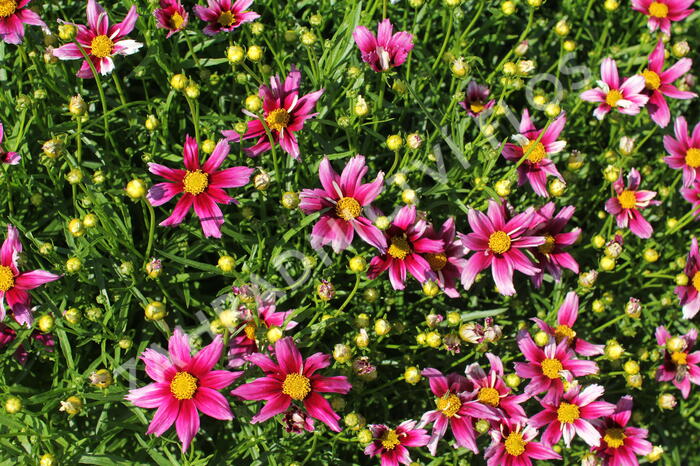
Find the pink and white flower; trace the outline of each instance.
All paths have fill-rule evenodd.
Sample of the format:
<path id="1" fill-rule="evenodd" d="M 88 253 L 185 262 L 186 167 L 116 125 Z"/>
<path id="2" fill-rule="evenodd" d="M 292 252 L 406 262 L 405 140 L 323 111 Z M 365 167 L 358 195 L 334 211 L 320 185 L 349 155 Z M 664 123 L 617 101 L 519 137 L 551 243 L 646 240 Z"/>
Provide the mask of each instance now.
<path id="1" fill-rule="evenodd" d="M 499 422 L 498 428 L 490 431 L 492 441 L 485 453 L 485 457 L 488 466 L 531 466 L 533 460 L 561 459 L 561 456 L 550 447 L 538 442 L 534 441 L 538 434 L 537 430 L 521 420 L 513 420 L 505 418 Z"/>
<path id="2" fill-rule="evenodd" d="M 629 173 L 627 179 L 627 186 L 624 185 L 622 172 L 617 180 L 613 183 L 613 187 L 617 195 L 609 199 L 605 205 L 605 210 L 612 215 L 616 217 L 617 226 L 621 228 L 628 228 L 637 236 L 645 239 L 651 237 L 653 230 L 652 226 L 642 215 L 640 211 L 651 205 L 657 205 L 661 202 L 651 200 L 658 194 L 654 191 L 642 190 L 638 189 L 641 183 L 641 177 L 638 171 L 633 167 Z"/>
<path id="3" fill-rule="evenodd" d="M 186 28 L 189 19 L 189 15 L 179 0 L 160 0 L 159 4 L 160 8 L 154 10 L 153 14 L 157 22 L 157 27 L 169 30 L 165 38 L 169 38 L 174 34 Z"/>
<path id="4" fill-rule="evenodd" d="M 208 0 L 208 7 L 197 5 L 194 6 L 194 12 L 201 20 L 208 23 L 203 32 L 207 35 L 212 36 L 222 32 L 229 32 L 245 23 L 252 22 L 261 16 L 257 13 L 252 11 L 247 11 L 253 2 L 253 0 Z"/>
<path id="5" fill-rule="evenodd" d="M 644 76 L 638 75 L 627 78 L 620 84 L 616 61 L 610 58 L 604 58 L 601 64 L 601 80 L 597 81 L 598 88 L 585 91 L 580 95 L 584 101 L 601 103 L 592 114 L 601 121 L 610 110 L 615 109 L 621 113 L 635 116 L 648 101 L 648 97 L 641 92 L 645 86 Z"/>
<path id="6" fill-rule="evenodd" d="M 174 424 L 184 452 L 188 449 L 200 426 L 199 411 L 218 420 L 232 420 L 233 416 L 228 401 L 217 391 L 227 387 L 244 372 L 231 372 L 224 370 L 212 370 L 221 358 L 223 343 L 219 335 L 192 358 L 188 336 L 177 328 L 169 340 L 168 357 L 152 349 L 146 349 L 141 357 L 146 366 L 146 372 L 154 382 L 142 388 L 130 390 L 126 398 L 136 406 L 149 409 L 157 408 L 149 427 L 147 433 L 160 436 Z"/>
<path id="7" fill-rule="evenodd" d="M 691 204 L 693 209 L 693 215 L 696 216 L 700 215 L 700 180 L 696 180 L 689 188 L 681 188 L 680 192 L 683 198 Z"/>
<path id="8" fill-rule="evenodd" d="M 485 353 L 490 363 L 490 368 L 488 374 L 476 363 L 469 365 L 465 370 L 467 378 L 472 384 L 477 395 L 477 400 L 484 404 L 492 407 L 496 409 L 501 413 L 501 417 L 526 420 L 527 418 L 524 410 L 520 405 L 531 397 L 527 394 L 521 394 L 517 395 L 513 394 L 511 390 L 503 381 L 504 369 L 501 359 L 497 356 L 491 353 Z"/>
<path id="9" fill-rule="evenodd" d="M 686 334 L 681 336 L 682 348 L 671 348 L 674 350 L 670 352 L 666 345 L 672 337 L 668 330 L 663 326 L 659 326 L 656 330 L 655 334 L 658 345 L 664 347 L 664 360 L 657 370 L 656 377 L 657 381 L 665 382 L 670 381 L 680 390 L 684 399 L 687 399 L 690 393 L 691 384 L 700 385 L 700 351 L 692 351 L 697 340 L 698 330 L 695 328 L 690 329 Z"/>
<path id="10" fill-rule="evenodd" d="M 560 153 L 566 145 L 566 141 L 557 140 L 566 122 L 566 117 L 564 113 L 552 122 L 550 126 L 543 130 L 538 130 L 531 121 L 529 112 L 526 108 L 523 112 L 519 128 L 519 134 L 512 136 L 518 144 L 506 143 L 501 154 L 509 161 L 518 162 L 525 156 L 524 161 L 519 164 L 517 168 L 519 179 L 517 185 L 521 186 L 527 182 L 539 196 L 549 197 L 546 184 L 547 175 L 553 176 L 564 182 L 563 178 L 549 156 Z"/>
<path id="11" fill-rule="evenodd" d="M 16 165 L 21 161 L 21 156 L 16 152 L 9 152 L 4 150 L 0 146 L 0 163 L 12 165 Z M 4 129 L 2 123 L 0 123 L 0 143 L 1 145 L 4 137 Z"/>
<path id="12" fill-rule="evenodd" d="M 434 232 L 432 225 L 428 225 L 427 236 L 444 242 L 444 250 L 440 253 L 426 253 L 425 257 L 429 264 L 431 269 L 435 274 L 435 280 L 446 295 L 452 298 L 458 298 L 460 295 L 456 288 L 456 282 L 460 279 L 467 261 L 463 258 L 466 252 L 461 240 L 456 239 L 456 232 L 454 218 L 450 217 L 443 224 L 439 232 Z"/>
<path id="13" fill-rule="evenodd" d="M 25 33 L 24 28 L 24 24 L 39 26 L 46 29 L 46 24 L 41 20 L 40 16 L 28 7 L 31 0 L 10 0 L 0 3 L 0 39 L 9 44 L 22 44 Z"/>
<path id="14" fill-rule="evenodd" d="M 324 157 L 319 166 L 319 177 L 323 189 L 304 189 L 300 194 L 300 209 L 307 214 L 322 211 L 321 216 L 314 226 L 311 235 L 311 245 L 315 250 L 330 243 L 337 254 L 352 244 L 355 232 L 365 242 L 382 250 L 386 249 L 387 245 L 384 235 L 362 212 L 363 208 L 373 217 L 374 211 L 370 204 L 379 196 L 383 188 L 383 171 L 379 173 L 373 182 L 362 184 L 363 178 L 368 170 L 364 156 L 358 154 L 348 162 L 340 176 L 334 171 L 328 159 Z"/>
<path id="15" fill-rule="evenodd" d="M 470 81 L 467 88 L 464 100 L 459 102 L 460 106 L 465 109 L 470 116 L 475 118 L 482 114 L 484 111 L 493 107 L 495 103 L 494 99 L 489 100 L 490 90 L 487 86 L 477 84 L 475 81 Z"/>
<path id="16" fill-rule="evenodd" d="M 400 66 L 404 63 L 409 53 L 414 47 L 412 34 L 402 31 L 393 34 L 393 26 L 388 18 L 380 22 L 378 26 L 377 37 L 364 26 L 357 26 L 353 32 L 353 37 L 361 52 L 362 60 L 370 66 L 374 71 L 379 72 L 387 71 L 391 68 Z"/>
<path id="17" fill-rule="evenodd" d="M 648 455 L 652 449 L 652 444 L 646 438 L 648 433 L 646 429 L 628 426 L 631 415 L 633 401 L 631 396 L 627 395 L 618 400 L 615 412 L 606 418 L 594 420 L 593 422 L 601 434 L 600 446 L 592 449 L 603 461 L 603 465 L 616 466 L 638 466 L 637 455 Z"/>
<path id="18" fill-rule="evenodd" d="M 670 135 L 664 135 L 663 141 L 665 149 L 670 155 L 663 159 L 671 169 L 683 169 L 683 184 L 684 188 L 691 188 L 694 183 L 700 180 L 700 123 L 696 124 L 691 135 L 688 130 L 688 125 L 686 120 L 682 115 L 676 118 L 674 126 L 675 139 Z"/>
<path id="19" fill-rule="evenodd" d="M 692 237 L 691 245 L 684 270 L 684 274 L 688 277 L 688 283 L 685 285 L 679 285 L 674 289 L 674 293 L 678 296 L 683 313 L 683 318 L 688 319 L 692 319 L 700 310 L 700 253 L 697 238 Z"/>
<path id="20" fill-rule="evenodd" d="M 382 466 L 398 466 L 399 464 L 410 465 L 411 459 L 407 447 L 421 447 L 426 445 L 429 441 L 429 437 L 424 429 L 416 428 L 416 421 L 410 420 L 400 424 L 394 429 L 382 424 L 374 424 L 368 426 L 373 436 L 373 442 L 366 447 L 364 451 L 365 455 L 371 456 L 380 456 Z"/>
<path id="21" fill-rule="evenodd" d="M 693 0 L 632 0 L 632 9 L 648 16 L 648 20 L 647 24 L 651 32 L 659 29 L 668 36 L 672 35 L 670 27 L 672 21 L 681 21 L 690 15 L 695 10 L 688 8 L 693 5 Z"/>

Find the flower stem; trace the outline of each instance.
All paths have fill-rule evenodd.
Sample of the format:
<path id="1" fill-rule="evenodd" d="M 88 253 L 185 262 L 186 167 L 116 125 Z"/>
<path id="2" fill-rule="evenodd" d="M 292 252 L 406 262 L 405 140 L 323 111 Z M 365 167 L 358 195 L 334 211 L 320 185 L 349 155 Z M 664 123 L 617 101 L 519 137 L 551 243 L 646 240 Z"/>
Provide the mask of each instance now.
<path id="1" fill-rule="evenodd" d="M 146 263 L 148 262 L 152 249 L 154 240 L 155 228 L 155 212 L 153 206 L 145 199 L 145 203 L 149 211 L 150 216 L 149 229 L 149 235 L 147 247 L 144 259 Z"/>
<path id="2" fill-rule="evenodd" d="M 451 12 L 448 12 L 449 18 L 448 26 L 442 46 L 432 66 L 431 70 L 435 70 L 442 57 L 444 53 L 451 35 L 453 24 L 453 16 Z"/>
<path id="3" fill-rule="evenodd" d="M 198 57 L 195 52 L 189 36 L 186 33 L 182 35 L 184 35 L 189 51 L 192 56 L 196 66 L 201 70 L 199 71 L 203 71 L 203 68 L 200 62 Z"/>
<path id="4" fill-rule="evenodd" d="M 349 303 L 356 293 L 359 287 L 360 281 L 360 277 L 360 273 L 356 274 L 356 279 L 355 284 L 352 290 L 341 306 L 338 309 L 336 313 L 340 314 L 343 310 Z"/>

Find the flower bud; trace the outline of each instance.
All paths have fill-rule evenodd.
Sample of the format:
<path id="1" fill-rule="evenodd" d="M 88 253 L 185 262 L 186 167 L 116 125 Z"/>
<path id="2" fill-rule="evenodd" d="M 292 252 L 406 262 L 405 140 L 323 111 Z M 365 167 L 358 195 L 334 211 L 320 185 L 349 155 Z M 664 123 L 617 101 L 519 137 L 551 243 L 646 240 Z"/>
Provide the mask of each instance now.
<path id="1" fill-rule="evenodd" d="M 167 315 L 167 311 L 166 306 L 162 302 L 156 301 L 151 301 L 145 308 L 145 319 L 153 321 L 158 321 L 164 319 Z"/>
<path id="2" fill-rule="evenodd" d="M 664 393 L 659 395 L 658 400 L 658 405 L 661 410 L 670 410 L 674 409 L 677 404 L 676 397 L 672 394 L 668 393 Z"/>
<path id="3" fill-rule="evenodd" d="M 113 382 L 113 378 L 111 372 L 108 370 L 103 368 L 93 372 L 91 374 L 89 377 L 90 383 L 94 386 L 101 389 L 105 389 L 109 387 Z"/>
<path id="4" fill-rule="evenodd" d="M 406 144 L 410 149 L 415 150 L 419 149 L 422 145 L 423 144 L 423 140 L 421 136 L 417 133 L 412 133 L 406 136 Z"/>
<path id="5" fill-rule="evenodd" d="M 357 439 L 360 444 L 365 445 L 370 444 L 373 440 L 373 436 L 372 432 L 368 429 L 363 429 L 359 431 L 357 435 Z"/>
<path id="6" fill-rule="evenodd" d="M 391 324 L 385 319 L 378 319 L 375 323 L 374 329 L 376 334 L 380 336 L 381 336 L 385 335 L 389 333 L 391 329 Z"/>
<path id="7" fill-rule="evenodd" d="M 687 41 L 680 41 L 682 42 L 677 42 L 673 44 L 672 48 L 672 52 L 675 57 L 680 58 L 685 57 L 690 51 L 689 45 Z"/>
<path id="8" fill-rule="evenodd" d="M 271 326 L 268 330 L 266 334 L 266 337 L 268 341 L 272 344 L 282 338 L 283 334 L 283 332 L 281 328 L 277 326 Z"/>
<path id="9" fill-rule="evenodd" d="M 363 296 L 364 300 L 368 303 L 371 303 L 376 302 L 379 297 L 379 293 L 377 289 L 375 288 L 368 288 L 363 292 Z"/>
<path id="10" fill-rule="evenodd" d="M 226 57 L 228 61 L 232 64 L 238 64 L 242 62 L 245 57 L 245 53 L 244 49 L 240 46 L 236 45 L 232 45 L 227 48 L 226 53 Z"/>
<path id="11" fill-rule="evenodd" d="M 415 191 L 411 189 L 406 189 L 402 191 L 401 195 L 402 201 L 406 204 L 415 204 L 417 200 L 417 195 Z"/>
<path id="12" fill-rule="evenodd" d="M 511 192 L 511 188 L 512 184 L 510 180 L 506 179 L 502 179 L 497 181 L 494 187 L 494 189 L 499 196 L 504 197 L 509 196 Z"/>
<path id="13" fill-rule="evenodd" d="M 74 218 L 69 221 L 67 227 L 69 232 L 75 237 L 79 237 L 84 235 L 85 231 L 83 224 L 80 219 Z"/>
<path id="14" fill-rule="evenodd" d="M 426 343 L 429 347 L 436 348 L 440 346 L 442 342 L 442 338 L 440 334 L 436 331 L 432 331 L 426 334 Z"/>
<path id="15" fill-rule="evenodd" d="M 608 165 L 604 170 L 604 176 L 607 181 L 612 183 L 616 181 L 619 177 L 620 173 L 620 169 L 612 165 Z"/>
<path id="16" fill-rule="evenodd" d="M 615 340 L 609 340 L 604 349 L 604 353 L 607 358 L 612 361 L 619 360 L 624 353 L 624 348 Z"/>
<path id="17" fill-rule="evenodd" d="M 55 319 L 50 314 L 45 314 L 40 317 L 37 321 L 37 325 L 39 329 L 42 333 L 49 333 L 54 329 L 55 325 Z"/>
<path id="18" fill-rule="evenodd" d="M 74 185 L 81 183 L 83 179 L 83 174 L 80 168 L 73 168 L 66 174 L 65 178 L 69 184 Z"/>
<path id="19" fill-rule="evenodd" d="M 217 264 L 217 267 L 225 273 L 230 273 L 234 269 L 236 264 L 234 258 L 228 255 L 224 255 L 219 257 Z"/>
<path id="20" fill-rule="evenodd" d="M 356 346 L 360 348 L 365 348 L 368 346 L 369 342 L 369 337 L 367 331 L 363 328 L 362 328 L 355 337 L 354 341 L 355 341 Z"/>
<path id="21" fill-rule="evenodd" d="M 260 191 L 264 191 L 268 189 L 271 181 L 270 175 L 266 172 L 261 169 L 253 178 L 253 184 L 255 188 Z"/>
<path id="22" fill-rule="evenodd" d="M 604 4 L 604 8 L 608 11 L 614 11 L 619 7 L 619 3 L 618 0 L 605 0 Z"/>
<path id="23" fill-rule="evenodd" d="M 347 362 L 351 359 L 352 355 L 351 349 L 348 345 L 342 344 L 335 344 L 333 351 L 333 357 L 337 362 L 342 364 Z"/>
<path id="24" fill-rule="evenodd" d="M 151 132 L 157 130 L 160 125 L 160 123 L 158 119 L 155 115 L 151 114 L 149 114 L 146 119 L 144 125 L 147 130 Z"/>
<path id="25" fill-rule="evenodd" d="M 82 263 L 80 259 L 76 257 L 70 257 L 66 262 L 65 266 L 68 273 L 77 273 L 82 267 Z"/>
<path id="26" fill-rule="evenodd" d="M 483 419 L 479 419 L 475 424 L 475 430 L 481 434 L 484 434 L 488 432 L 491 428 L 490 424 L 487 420 Z"/>
<path id="27" fill-rule="evenodd" d="M 83 404 L 81 399 L 76 396 L 69 396 L 65 401 L 61 401 L 60 404 L 61 406 L 59 410 L 60 411 L 66 412 L 69 416 L 73 416 L 77 414 L 81 411 Z"/>
<path id="28" fill-rule="evenodd" d="M 53 454 L 47 453 L 42 455 L 39 462 L 39 466 L 57 466 L 58 464 Z"/>
<path id="29" fill-rule="evenodd" d="M 404 376 L 404 380 L 411 385 L 415 385 L 421 381 L 422 377 L 419 369 L 414 366 L 410 366 L 405 369 Z"/>
<path id="30" fill-rule="evenodd" d="M 535 343 L 539 346 L 546 346 L 549 341 L 549 336 L 546 332 L 540 331 L 535 334 L 534 339 Z"/>
<path id="31" fill-rule="evenodd" d="M 638 389 L 642 387 L 643 382 L 643 378 L 640 374 L 636 374 L 634 375 L 627 375 L 626 378 L 627 385 L 633 388 L 637 388 Z"/>
<path id="32" fill-rule="evenodd" d="M 189 79 L 183 74 L 176 74 L 171 77 L 170 84 L 172 88 L 178 91 L 182 91 L 187 86 Z"/>
<path id="33" fill-rule="evenodd" d="M 625 313 L 628 317 L 633 318 L 639 318 L 641 314 L 642 306 L 639 300 L 635 298 L 631 297 L 627 303 L 625 307 Z"/>
<path id="34" fill-rule="evenodd" d="M 387 139 L 386 144 L 390 151 L 398 151 L 403 145 L 403 140 L 401 136 L 397 134 L 393 135 L 390 135 Z"/>
<path id="35" fill-rule="evenodd" d="M 81 116 L 85 114 L 87 110 L 87 106 L 82 96 L 80 95 L 76 95 L 71 97 L 68 107 L 70 113 L 75 116 Z"/>
<path id="36" fill-rule="evenodd" d="M 508 387 L 512 388 L 513 389 L 517 389 L 521 382 L 521 381 L 520 377 L 516 374 L 512 373 L 505 375 L 504 381 Z"/>
<path id="37" fill-rule="evenodd" d="M 310 46 L 317 42 L 317 36 L 311 31 L 307 31 L 309 30 L 303 32 L 300 38 L 302 44 L 306 46 Z"/>
<path id="38" fill-rule="evenodd" d="M 319 298 L 323 301 L 330 301 L 335 295 L 335 290 L 334 286 L 330 281 L 326 280 L 321 280 L 317 287 L 317 294 Z"/>
<path id="39" fill-rule="evenodd" d="M 75 325 L 79 323 L 81 319 L 81 315 L 80 311 L 76 308 L 69 308 L 63 312 L 63 316 L 69 324 Z"/>
<path id="40" fill-rule="evenodd" d="M 67 41 L 72 41 L 75 37 L 77 33 L 77 28 L 73 24 L 67 23 L 63 23 L 58 26 L 59 38 L 64 41 L 69 42 Z"/>
<path id="41" fill-rule="evenodd" d="M 561 197 L 565 192 L 567 187 L 566 183 L 562 181 L 557 178 L 553 178 L 548 185 L 548 190 L 551 195 L 555 197 Z"/>
<path id="42" fill-rule="evenodd" d="M 594 270 L 589 271 L 581 273 L 578 280 L 579 285 L 585 288 L 591 288 L 595 283 L 599 274 Z"/>
<path id="43" fill-rule="evenodd" d="M 667 350 L 672 353 L 684 351 L 687 346 L 686 340 L 681 337 L 677 336 L 673 336 L 673 337 L 667 340 L 666 345 Z"/>
<path id="44" fill-rule="evenodd" d="M 504 15 L 509 16 L 515 13 L 516 9 L 515 3 L 513 1 L 507 0 L 501 3 L 501 11 L 502 11 Z"/>
<path id="45" fill-rule="evenodd" d="M 650 453 L 648 453 L 646 457 L 648 461 L 652 463 L 660 460 L 664 454 L 664 450 L 661 446 L 655 445 L 654 445 Z"/>
<path id="46" fill-rule="evenodd" d="M 356 116 L 361 117 L 366 116 L 369 112 L 369 106 L 365 99 L 361 95 L 357 96 L 355 104 L 353 108 L 353 111 Z"/>
<path id="47" fill-rule="evenodd" d="M 190 81 L 188 85 L 185 87 L 184 92 L 187 98 L 194 100 L 198 98 L 200 94 L 200 89 L 197 83 Z"/>
<path id="48" fill-rule="evenodd" d="M 134 179 L 129 181 L 125 189 L 127 195 L 133 200 L 137 200 L 142 198 L 146 195 L 148 187 L 145 182 L 139 179 Z"/>
<path id="49" fill-rule="evenodd" d="M 253 45 L 248 48 L 247 54 L 247 58 L 251 61 L 254 62 L 257 62 L 261 60 L 263 55 L 263 48 L 257 45 Z"/>
<path id="50" fill-rule="evenodd" d="M 629 375 L 634 375 L 639 373 L 640 369 L 639 365 L 636 361 L 632 360 L 627 360 L 623 366 L 623 370 Z"/>
<path id="51" fill-rule="evenodd" d="M 568 35 L 570 31 L 570 27 L 565 19 L 560 19 L 556 24 L 554 28 L 555 33 L 561 37 Z"/>
<path id="52" fill-rule="evenodd" d="M 358 413 L 353 412 L 346 414 L 343 420 L 346 426 L 352 430 L 357 430 L 361 429 L 366 425 L 366 421 L 364 417 Z"/>
<path id="53" fill-rule="evenodd" d="M 622 136 L 619 142 L 619 150 L 622 155 L 629 155 L 633 153 L 635 148 L 635 138 L 627 136 Z"/>
<path id="54" fill-rule="evenodd" d="M 22 407 L 22 402 L 19 398 L 14 396 L 7 397 L 5 404 L 5 411 L 9 414 L 16 414 L 21 411 Z"/>
<path id="55" fill-rule="evenodd" d="M 572 40 L 566 40 L 565 42 L 564 40 L 563 46 L 564 50 L 568 52 L 572 52 L 575 50 L 576 46 L 576 42 Z"/>
<path id="56" fill-rule="evenodd" d="M 353 257 L 349 260 L 349 266 L 350 270 L 354 273 L 360 273 L 365 270 L 367 265 L 366 261 L 363 257 L 358 255 Z"/>
<path id="57" fill-rule="evenodd" d="M 460 78 L 466 76 L 469 71 L 469 67 L 465 61 L 463 57 L 458 57 L 460 58 L 456 59 L 451 63 L 450 68 L 451 71 L 454 76 Z"/>
<path id="58" fill-rule="evenodd" d="M 159 259 L 151 258 L 151 260 L 146 264 L 145 269 L 148 278 L 155 279 L 159 277 L 162 273 L 163 268 L 162 267 L 162 263 Z"/>

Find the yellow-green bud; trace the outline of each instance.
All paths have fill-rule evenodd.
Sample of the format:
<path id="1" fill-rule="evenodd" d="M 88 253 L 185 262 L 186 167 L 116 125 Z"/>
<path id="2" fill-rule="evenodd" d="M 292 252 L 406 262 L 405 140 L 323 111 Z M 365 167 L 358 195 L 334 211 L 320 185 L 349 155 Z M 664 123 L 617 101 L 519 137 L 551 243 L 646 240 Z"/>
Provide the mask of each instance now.
<path id="1" fill-rule="evenodd" d="M 349 266 L 350 270 L 354 273 L 360 273 L 364 271 L 367 265 L 366 261 L 363 257 L 358 255 L 351 258 L 349 262 Z"/>
<path id="2" fill-rule="evenodd" d="M 125 189 L 126 193 L 131 199 L 136 200 L 143 198 L 147 193 L 148 188 L 146 184 L 143 180 L 139 179 L 134 179 L 129 181 Z"/>
<path id="3" fill-rule="evenodd" d="M 251 61 L 256 62 L 261 60 L 263 55 L 263 48 L 257 45 L 253 45 L 248 48 L 247 54 L 247 58 Z"/>
<path id="4" fill-rule="evenodd" d="M 376 334 L 381 336 L 385 335 L 389 333 L 391 329 L 391 325 L 387 320 L 383 319 L 378 319 L 375 323 L 374 329 Z"/>
<path id="5" fill-rule="evenodd" d="M 22 402 L 19 398 L 14 396 L 9 396 L 5 402 L 5 411 L 9 414 L 16 414 L 22 410 Z"/>
<path id="6" fill-rule="evenodd" d="M 176 90 L 181 91 L 187 86 L 189 79 L 183 74 L 176 74 L 171 77 L 170 84 L 172 88 Z"/>
<path id="7" fill-rule="evenodd" d="M 66 261 L 66 265 L 65 266 L 68 273 L 75 273 L 79 271 L 82 267 L 82 263 L 80 259 L 76 257 L 71 257 Z"/>
<path id="8" fill-rule="evenodd" d="M 420 382 L 422 378 L 420 371 L 417 367 L 413 366 L 405 368 L 404 377 L 405 381 L 410 384 L 414 385 Z"/>
<path id="9" fill-rule="evenodd" d="M 240 46 L 236 45 L 232 45 L 227 48 L 226 53 L 226 57 L 229 62 L 233 64 L 238 64 L 242 62 L 245 57 L 245 53 L 244 49 Z"/>
<path id="10" fill-rule="evenodd" d="M 268 330 L 266 334 L 267 339 L 270 343 L 274 343 L 279 340 L 283 336 L 283 332 L 281 328 L 277 326 L 271 326 Z"/>
<path id="11" fill-rule="evenodd" d="M 229 273 L 234 269 L 236 264 L 234 258 L 228 255 L 224 255 L 219 257 L 217 267 L 225 273 Z"/>
<path id="12" fill-rule="evenodd" d="M 37 325 L 39 329 L 42 333 L 49 333 L 54 329 L 55 325 L 55 320 L 52 315 L 47 314 L 42 316 L 37 320 Z"/>
<path id="13" fill-rule="evenodd" d="M 151 301 L 145 308 L 145 318 L 149 320 L 158 321 L 164 319 L 167 315 L 167 310 L 166 305 L 159 301 Z"/>
<path id="14" fill-rule="evenodd" d="M 295 192 L 285 192 L 282 196 L 281 203 L 284 207 L 291 210 L 297 208 L 300 202 L 299 195 Z"/>

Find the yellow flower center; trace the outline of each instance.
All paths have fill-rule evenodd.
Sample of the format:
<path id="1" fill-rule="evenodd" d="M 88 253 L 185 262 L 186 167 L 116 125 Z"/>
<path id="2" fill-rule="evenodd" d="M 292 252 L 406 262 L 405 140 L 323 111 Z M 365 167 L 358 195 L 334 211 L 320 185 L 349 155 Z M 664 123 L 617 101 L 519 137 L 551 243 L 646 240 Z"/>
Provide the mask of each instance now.
<path id="1" fill-rule="evenodd" d="M 93 38 L 91 44 L 91 54 L 96 57 L 103 58 L 111 56 L 114 45 L 113 41 L 109 37 L 105 35 L 100 35 Z"/>
<path id="2" fill-rule="evenodd" d="M 176 12 L 171 16 L 170 21 L 172 29 L 181 29 L 184 22 L 184 18 L 178 13 Z"/>
<path id="3" fill-rule="evenodd" d="M 649 14 L 654 17 L 659 18 L 666 18 L 668 14 L 668 7 L 666 4 L 658 2 L 652 2 L 649 8 Z"/>
<path id="4" fill-rule="evenodd" d="M 576 337 L 576 332 L 570 327 L 566 325 L 558 325 L 555 329 L 554 336 L 555 334 L 555 339 L 557 343 L 561 342 L 563 339 L 567 338 L 571 340 Z"/>
<path id="5" fill-rule="evenodd" d="M 618 200 L 622 207 L 626 209 L 631 209 L 635 207 L 637 202 L 635 192 L 629 190 L 625 190 L 618 196 Z"/>
<path id="6" fill-rule="evenodd" d="M 624 439 L 627 437 L 624 433 L 622 428 L 610 428 L 605 430 L 605 434 L 603 439 L 610 448 L 618 448 L 624 446 Z"/>
<path id="7" fill-rule="evenodd" d="M 559 407 L 557 411 L 557 419 L 562 423 L 572 423 L 580 417 L 580 413 L 579 408 L 577 405 L 565 402 L 562 402 Z"/>
<path id="8" fill-rule="evenodd" d="M 553 236 L 549 234 L 545 234 L 544 236 L 545 240 L 545 243 L 539 246 L 538 247 L 538 251 L 544 254 L 548 254 L 552 253 L 555 248 L 556 244 L 556 240 Z"/>
<path id="9" fill-rule="evenodd" d="M 642 74 L 645 80 L 645 84 L 647 89 L 654 90 L 658 89 L 661 85 L 661 81 L 660 76 L 655 72 L 647 69 L 642 72 Z"/>
<path id="10" fill-rule="evenodd" d="M 396 446 L 400 444 L 400 441 L 397 434 L 393 429 L 389 429 L 382 435 L 381 440 L 382 447 L 386 450 L 393 450 Z"/>
<path id="11" fill-rule="evenodd" d="M 511 432 L 508 436 L 505 441 L 505 446 L 506 452 L 510 455 L 515 456 L 519 456 L 525 452 L 525 447 L 528 442 L 524 441 L 521 433 L 515 432 Z"/>
<path id="12" fill-rule="evenodd" d="M 671 354 L 671 358 L 674 363 L 678 366 L 679 365 L 687 365 L 687 353 L 678 351 L 676 351 Z"/>
<path id="13" fill-rule="evenodd" d="M 490 235 L 488 243 L 489 249 L 493 252 L 498 254 L 502 254 L 506 252 L 510 249 L 511 245 L 511 240 L 509 236 L 506 232 L 502 231 L 496 231 Z"/>
<path id="14" fill-rule="evenodd" d="M 289 373 L 286 377 L 283 383 L 282 392 L 295 400 L 299 401 L 304 400 L 311 391 L 310 380 L 304 375 L 297 373 Z"/>
<path id="15" fill-rule="evenodd" d="M 620 91 L 616 89 L 611 89 L 607 94 L 606 99 L 606 103 L 611 107 L 616 107 L 619 100 L 623 99 L 623 95 Z"/>
<path id="16" fill-rule="evenodd" d="M 542 361 L 541 364 L 542 371 L 544 375 L 551 379 L 556 379 L 560 377 L 560 373 L 563 368 L 562 363 L 557 359 L 553 359 L 547 358 Z"/>
<path id="17" fill-rule="evenodd" d="M 687 152 L 685 158 L 685 162 L 689 167 L 696 168 L 700 167 L 700 148 L 690 148 Z"/>
<path id="18" fill-rule="evenodd" d="M 337 216 L 347 221 L 351 220 L 359 216 L 361 212 L 361 207 L 358 201 L 351 197 L 343 197 L 337 202 L 335 210 Z"/>
<path id="19" fill-rule="evenodd" d="M 16 1 L 12 0 L 0 0 L 0 17 L 8 17 L 14 14 L 16 10 L 16 5 L 17 5 Z"/>
<path id="20" fill-rule="evenodd" d="M 14 275 L 11 268 L 7 266 L 0 266 L 0 291 L 5 292 L 13 288 L 14 284 Z"/>
<path id="21" fill-rule="evenodd" d="M 543 144 L 539 141 L 533 140 L 523 147 L 523 153 L 527 155 L 527 160 L 531 163 L 538 163 L 544 159 L 546 155 L 546 150 Z"/>
<path id="22" fill-rule="evenodd" d="M 692 284 L 697 291 L 700 292 L 700 271 L 696 271 L 692 279 Z"/>
<path id="23" fill-rule="evenodd" d="M 450 393 L 440 398 L 436 399 L 436 405 L 438 410 L 442 412 L 445 416 L 449 417 L 453 417 L 460 409 L 462 404 L 460 399 L 456 394 Z"/>
<path id="24" fill-rule="evenodd" d="M 477 114 L 484 110 L 485 105 L 483 103 L 479 102 L 475 102 L 470 104 L 470 108 L 472 112 Z"/>
<path id="25" fill-rule="evenodd" d="M 391 244 L 388 250 L 388 254 L 396 259 L 403 260 L 411 251 L 410 247 L 407 241 L 404 237 L 399 236 L 395 236 L 391 238 Z"/>
<path id="26" fill-rule="evenodd" d="M 170 384 L 170 390 L 174 397 L 179 400 L 183 400 L 192 399 L 198 387 L 198 379 L 187 372 L 177 372 Z"/>
<path id="27" fill-rule="evenodd" d="M 255 340 L 257 327 L 256 326 L 254 322 L 250 322 L 245 326 L 244 331 L 245 334 L 247 338 L 251 340 Z"/>
<path id="28" fill-rule="evenodd" d="M 500 397 L 499 392 L 495 388 L 489 387 L 484 387 L 480 389 L 477 397 L 479 401 L 485 404 L 495 407 L 499 407 Z"/>
<path id="29" fill-rule="evenodd" d="M 226 27 L 231 25 L 235 23 L 236 19 L 235 15 L 233 12 L 229 11 L 225 11 L 220 15 L 217 21 L 221 26 L 225 26 Z"/>
<path id="30" fill-rule="evenodd" d="M 270 130 L 275 130 L 279 131 L 287 127 L 290 119 L 290 116 L 286 109 L 282 108 L 274 110 L 268 114 L 265 120 Z"/>
<path id="31" fill-rule="evenodd" d="M 430 266 L 432 271 L 439 271 L 443 269 L 447 263 L 447 256 L 443 253 L 426 253 L 425 257 Z"/>
<path id="32" fill-rule="evenodd" d="M 184 191 L 190 194 L 195 195 L 201 194 L 207 188 L 209 183 L 208 178 L 208 174 L 203 172 L 199 169 L 194 171 L 188 171 L 183 180 L 183 187 Z"/>

